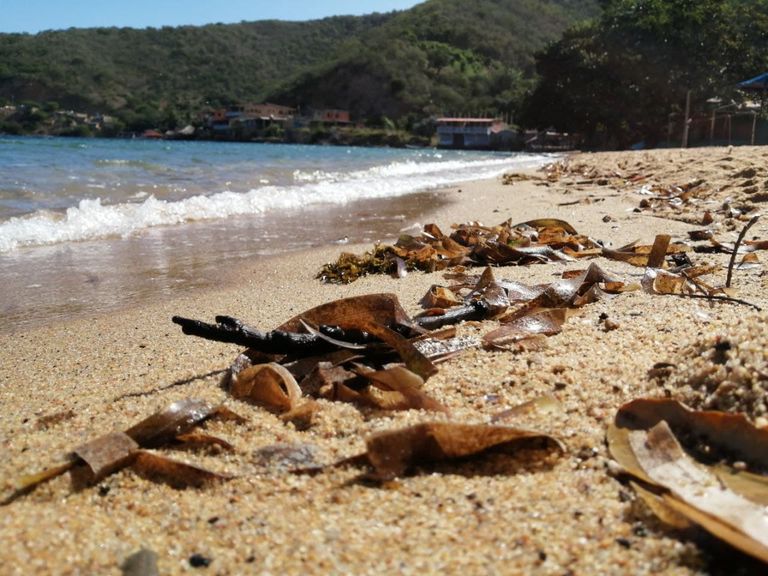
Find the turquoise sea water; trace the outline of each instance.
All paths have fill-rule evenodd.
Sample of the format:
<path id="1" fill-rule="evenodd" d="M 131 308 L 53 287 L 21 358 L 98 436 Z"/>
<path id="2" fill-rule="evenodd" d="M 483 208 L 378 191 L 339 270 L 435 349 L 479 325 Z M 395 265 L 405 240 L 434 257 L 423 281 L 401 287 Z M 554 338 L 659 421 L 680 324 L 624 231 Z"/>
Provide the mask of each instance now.
<path id="1" fill-rule="evenodd" d="M 0 285 L 0 315 L 4 316 L 3 328 L 55 321 L 77 314 L 108 309 L 194 287 L 214 283 L 222 266 L 235 266 L 244 259 L 331 243 L 343 238 L 366 242 L 395 234 L 429 202 L 439 201 L 439 188 L 465 181 L 496 176 L 508 170 L 544 163 L 545 156 L 475 152 L 200 142 L 0 137 Z"/>

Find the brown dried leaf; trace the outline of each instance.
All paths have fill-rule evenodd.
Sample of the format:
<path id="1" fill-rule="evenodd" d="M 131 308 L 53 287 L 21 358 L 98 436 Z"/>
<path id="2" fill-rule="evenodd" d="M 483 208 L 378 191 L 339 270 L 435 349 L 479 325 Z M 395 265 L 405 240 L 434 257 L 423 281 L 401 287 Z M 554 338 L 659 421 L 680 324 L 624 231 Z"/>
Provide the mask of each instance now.
<path id="1" fill-rule="evenodd" d="M 700 525 L 711 533 L 743 551 L 768 563 L 768 517 L 763 506 L 751 501 L 723 486 L 719 478 L 706 468 L 699 466 L 685 453 L 667 424 L 662 421 L 649 430 L 637 430 L 629 432 L 629 443 L 641 467 L 654 484 L 669 490 L 663 496 L 665 504 L 688 519 Z"/>
<path id="2" fill-rule="evenodd" d="M 518 317 L 508 323 L 504 324 L 499 328 L 488 333 L 482 338 L 483 347 L 501 350 L 509 350 L 511 345 L 532 336 L 541 334 L 549 336 L 559 333 L 563 324 L 567 318 L 567 310 L 563 308 L 543 309 L 534 310 L 524 316 Z"/>
<path id="3" fill-rule="evenodd" d="M 454 292 L 448 288 L 436 285 L 433 285 L 425 295 L 420 302 L 423 308 L 439 308 L 443 309 L 452 307 L 461 304 L 462 302 Z"/>
<path id="4" fill-rule="evenodd" d="M 125 434 L 129 436 L 141 446 L 147 448 L 159 446 L 190 430 L 215 414 L 217 409 L 213 405 L 198 399 L 188 398 L 174 403 L 164 410 L 152 415 L 126 430 Z"/>
<path id="5" fill-rule="evenodd" d="M 630 430 L 649 429 L 663 420 L 667 422 L 677 437 L 685 438 L 695 438 L 708 447 L 707 450 L 717 449 L 734 460 L 743 461 L 759 470 L 768 469 L 768 430 L 757 428 L 741 414 L 732 414 L 716 411 L 694 411 L 674 400 L 660 399 L 638 399 L 622 406 L 616 416 L 616 426 Z"/>
<path id="6" fill-rule="evenodd" d="M 274 363 L 253 366 L 244 370 L 231 380 L 230 392 L 235 398 L 248 400 L 273 412 L 278 413 L 286 412 L 296 407 L 302 395 L 301 389 L 292 374 L 282 365 Z"/>
<path id="7" fill-rule="evenodd" d="M 73 453 L 88 466 L 93 476 L 94 482 L 130 464 L 139 448 L 139 444 L 127 434 L 122 432 L 115 432 L 104 435 L 74 449 Z"/>
<path id="8" fill-rule="evenodd" d="M 522 226 L 529 226 L 540 230 L 543 229 L 559 229 L 570 234 L 575 235 L 579 233 L 567 222 L 563 220 L 550 218 L 541 218 L 539 219 L 531 220 L 517 224 L 512 228 L 518 228 Z"/>
<path id="9" fill-rule="evenodd" d="M 396 366 L 383 370 L 364 374 L 375 386 L 383 390 L 399 393 L 404 398 L 399 409 L 421 409 L 431 411 L 447 412 L 447 408 L 440 403 L 423 392 L 424 381 L 420 376 L 401 366 Z"/>
<path id="10" fill-rule="evenodd" d="M 373 435 L 366 440 L 368 461 L 375 470 L 378 479 L 393 478 L 402 474 L 412 467 L 434 462 L 478 455 L 491 449 L 513 450 L 523 448 L 540 447 L 552 452 L 564 453 L 564 447 L 559 441 L 548 435 L 537 432 L 499 426 L 444 423 L 435 422 L 418 424 L 407 428 L 383 432 Z"/>
<path id="11" fill-rule="evenodd" d="M 426 380 L 431 376 L 435 374 L 438 370 L 431 361 L 418 350 L 414 345 L 401 335 L 385 326 L 372 322 L 361 321 L 356 327 L 369 333 L 375 336 L 397 351 L 399 355 L 408 368 Z"/>
<path id="12" fill-rule="evenodd" d="M 768 502 L 768 478 L 719 464 L 706 466 L 693 460 L 680 446 L 678 438 L 682 439 L 695 454 L 705 454 L 707 462 L 719 457 L 744 462 L 757 469 L 765 470 L 768 463 L 768 431 L 753 426 L 744 416 L 712 411 L 693 411 L 673 400 L 642 400 L 632 401 L 621 408 L 608 432 L 609 451 L 626 472 L 654 490 L 658 507 L 650 506 L 665 521 L 667 512 L 671 510 L 745 552 L 768 563 L 768 520 L 764 508 Z"/>
<path id="13" fill-rule="evenodd" d="M 344 328 L 358 328 L 360 323 L 368 323 L 372 322 L 389 327 L 398 326 L 404 326 L 412 329 L 417 332 L 423 332 L 415 327 L 403 309 L 395 295 L 390 293 L 380 293 L 342 299 L 323 304 L 302 313 L 281 325 L 275 330 L 290 332 L 302 332 L 304 328 L 301 322 L 303 320 L 313 325 L 332 325 Z"/>
<path id="14" fill-rule="evenodd" d="M 140 450 L 136 453 L 132 468 L 154 481 L 163 481 L 174 487 L 180 488 L 193 487 L 201 487 L 211 482 L 231 479 L 232 476 L 218 473 L 186 463 L 175 460 L 144 450 Z"/>
<path id="15" fill-rule="evenodd" d="M 301 431 L 309 429 L 313 424 L 316 416 L 320 409 L 320 405 L 315 400 L 306 400 L 279 417 L 282 421 L 292 423 L 296 429 Z"/>

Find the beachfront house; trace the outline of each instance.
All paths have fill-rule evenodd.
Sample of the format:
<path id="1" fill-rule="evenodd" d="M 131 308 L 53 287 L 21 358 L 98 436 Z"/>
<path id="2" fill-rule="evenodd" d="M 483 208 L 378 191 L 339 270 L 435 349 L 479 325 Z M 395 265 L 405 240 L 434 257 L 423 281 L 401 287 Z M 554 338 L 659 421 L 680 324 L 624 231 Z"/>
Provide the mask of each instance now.
<path id="1" fill-rule="evenodd" d="M 438 143 L 438 147 L 443 148 L 468 149 L 483 149 L 492 148 L 494 135 L 503 131 L 505 126 L 502 120 L 493 118 L 473 118 L 443 117 L 436 120 Z"/>
<path id="2" fill-rule="evenodd" d="M 310 120 L 310 125 L 319 126 L 342 126 L 351 124 L 351 119 L 350 112 L 346 110 L 332 109 L 322 109 L 313 111 Z"/>
<path id="3" fill-rule="evenodd" d="M 250 138 L 274 126 L 284 129 L 296 114 L 296 108 L 270 103 L 257 103 L 232 106 L 228 108 L 217 109 L 208 113 L 205 123 L 215 136 L 227 138 L 235 137 L 239 139 Z"/>

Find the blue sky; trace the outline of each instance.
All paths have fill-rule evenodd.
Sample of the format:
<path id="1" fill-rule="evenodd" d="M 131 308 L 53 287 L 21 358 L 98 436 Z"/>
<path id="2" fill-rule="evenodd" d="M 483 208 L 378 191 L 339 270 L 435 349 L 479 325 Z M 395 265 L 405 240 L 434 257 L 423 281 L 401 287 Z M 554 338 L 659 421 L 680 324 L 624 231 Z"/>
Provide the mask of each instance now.
<path id="1" fill-rule="evenodd" d="M 0 32 L 27 32 L 74 27 L 153 27 L 222 22 L 227 23 L 245 20 L 277 19 L 288 20 L 306 20 L 341 14 L 363 14 L 406 9 L 424 0 L 181 0 L 0 0 Z"/>

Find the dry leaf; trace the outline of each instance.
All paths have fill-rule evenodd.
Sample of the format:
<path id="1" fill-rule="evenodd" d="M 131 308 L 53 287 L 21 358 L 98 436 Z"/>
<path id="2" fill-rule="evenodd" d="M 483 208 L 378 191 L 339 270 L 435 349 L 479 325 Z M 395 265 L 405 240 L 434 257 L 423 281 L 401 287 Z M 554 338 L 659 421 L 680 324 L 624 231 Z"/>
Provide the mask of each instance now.
<path id="1" fill-rule="evenodd" d="M 420 424 L 402 429 L 382 432 L 369 437 L 366 441 L 368 461 L 380 479 L 391 478 L 401 475 L 413 467 L 435 462 L 478 455 L 491 449 L 510 450 L 537 447 L 560 453 L 564 452 L 564 447 L 559 441 L 548 435 L 536 432 L 500 426 L 444 423 L 433 422 Z"/>
<path id="2" fill-rule="evenodd" d="M 286 412 L 296 407 L 302 396 L 301 389 L 292 374 L 282 365 L 275 363 L 269 363 L 250 367 L 233 376 L 230 386 L 230 392 L 235 398 L 248 400 L 271 411 L 278 413 Z"/>
<path id="3" fill-rule="evenodd" d="M 567 318 L 567 310 L 564 308 L 552 309 L 534 310 L 524 316 L 518 317 L 508 323 L 504 324 L 499 328 L 488 333 L 482 338 L 483 347 L 501 350 L 508 350 L 513 345 L 521 340 L 537 335 L 544 335 L 549 336 L 559 333 L 563 324 Z"/>
<path id="4" fill-rule="evenodd" d="M 394 409 L 421 409 L 431 411 L 448 412 L 444 406 L 423 392 L 424 381 L 420 376 L 401 366 L 396 366 L 383 370 L 364 374 L 376 387 L 386 391 L 397 392 L 402 398 L 402 402 L 392 407 Z"/>
<path id="5" fill-rule="evenodd" d="M 94 482 L 126 466 L 131 462 L 139 448 L 139 444 L 124 432 L 114 432 L 100 437 L 92 441 L 73 449 L 74 454 L 84 462 L 91 470 Z"/>
<path id="6" fill-rule="evenodd" d="M 764 562 L 768 562 L 768 517 L 764 508 L 768 502 L 768 479 L 761 475 L 745 473 L 723 465 L 707 465 L 696 461 L 683 450 L 678 438 L 688 440 L 690 449 L 696 454 L 705 454 L 708 461 L 717 458 L 737 459 L 751 467 L 764 470 L 768 461 L 768 431 L 755 428 L 744 416 L 717 412 L 695 412 L 673 400 L 637 400 L 622 407 L 617 415 L 615 424 L 608 429 L 608 441 L 610 452 L 628 474 L 635 477 L 645 491 L 641 496 L 661 519 L 671 521 L 676 527 L 684 524 L 678 517 L 699 525 L 717 537 Z"/>

